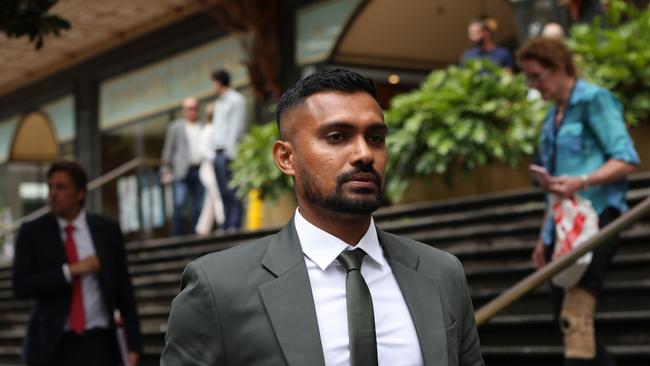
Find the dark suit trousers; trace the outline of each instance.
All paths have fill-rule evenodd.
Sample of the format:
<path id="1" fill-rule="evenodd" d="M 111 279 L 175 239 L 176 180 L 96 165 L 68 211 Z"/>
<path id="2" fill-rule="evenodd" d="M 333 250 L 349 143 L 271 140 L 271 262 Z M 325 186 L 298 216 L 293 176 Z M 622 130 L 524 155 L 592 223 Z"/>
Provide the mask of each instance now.
<path id="1" fill-rule="evenodd" d="M 221 196 L 223 201 L 225 217 L 225 221 L 222 228 L 225 229 L 232 229 L 230 228 L 240 229 L 241 225 L 243 210 L 243 205 L 241 201 L 237 196 L 237 190 L 229 187 L 229 183 L 232 177 L 232 173 L 229 167 L 231 160 L 224 152 L 217 150 L 213 163 L 215 175 Z"/>
<path id="2" fill-rule="evenodd" d="M 577 286 L 585 289 L 595 296 L 598 302 L 601 293 L 604 280 L 607 270 L 617 249 L 619 241 L 618 235 L 598 247 L 593 252 L 592 261 Z M 564 366 L 616 366 L 616 363 L 596 334 L 596 359 L 590 360 L 566 359 Z M 559 331 L 559 318 L 564 296 L 564 289 L 551 285 L 551 291 L 553 302 L 553 312 L 556 325 Z M 613 208 L 607 208 L 599 215 L 599 226 L 602 228 L 613 221 L 620 216 L 620 212 Z M 546 254 L 547 260 L 550 260 L 553 250 L 553 246 L 546 247 Z"/>
<path id="3" fill-rule="evenodd" d="M 85 366 L 89 365 L 98 366 L 114 366 L 121 363 L 117 349 L 115 336 L 112 330 L 100 329 L 93 329 L 80 335 L 70 332 L 65 333 L 62 338 L 54 361 L 53 366 Z"/>

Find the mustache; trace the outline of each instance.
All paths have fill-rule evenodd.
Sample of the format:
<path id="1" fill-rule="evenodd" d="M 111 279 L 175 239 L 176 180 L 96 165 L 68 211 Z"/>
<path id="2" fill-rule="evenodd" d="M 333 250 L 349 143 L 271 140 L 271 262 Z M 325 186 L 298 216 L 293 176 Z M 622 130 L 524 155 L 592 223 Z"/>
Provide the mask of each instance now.
<path id="1" fill-rule="evenodd" d="M 359 175 L 363 175 L 366 179 L 369 173 L 372 177 L 372 179 L 378 186 L 382 182 L 381 175 L 370 165 L 365 166 L 359 166 L 347 172 L 340 174 L 337 178 L 337 183 L 341 184 L 354 179 Z"/>

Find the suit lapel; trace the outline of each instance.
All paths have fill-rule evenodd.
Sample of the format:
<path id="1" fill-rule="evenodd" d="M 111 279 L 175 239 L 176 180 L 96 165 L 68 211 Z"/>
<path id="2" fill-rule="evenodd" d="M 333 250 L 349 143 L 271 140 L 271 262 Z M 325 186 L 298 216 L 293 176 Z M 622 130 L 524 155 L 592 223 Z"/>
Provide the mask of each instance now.
<path id="1" fill-rule="evenodd" d="M 446 326 L 443 315 L 442 299 L 440 295 L 440 287 L 437 279 L 428 276 L 418 271 L 419 261 L 419 256 L 394 237 L 378 230 L 379 240 L 406 302 L 414 324 L 419 341 L 425 365 L 431 366 L 438 365 L 447 365 L 447 351 Z"/>
<path id="2" fill-rule="evenodd" d="M 46 220 L 46 228 L 42 231 L 45 233 L 45 237 L 49 239 L 42 242 L 47 243 L 51 243 L 50 238 L 54 241 L 52 246 L 54 248 L 49 248 L 41 253 L 49 253 L 46 255 L 53 255 L 56 262 L 62 263 L 67 263 L 67 257 L 63 241 L 62 242 L 61 230 L 55 216 L 49 213 Z"/>
<path id="3" fill-rule="evenodd" d="M 106 242 L 106 238 L 101 235 L 100 225 L 93 216 L 87 213 L 86 218 L 88 227 L 96 255 L 100 262 L 100 269 L 98 278 L 101 292 L 108 309 L 111 309 L 111 305 L 113 301 L 112 297 L 107 299 L 107 296 L 110 296 L 111 291 L 108 291 L 108 280 L 110 277 L 111 263 L 107 262 L 110 257 L 107 253 L 108 247 Z M 112 315 L 108 317 L 112 319 Z"/>
<path id="4" fill-rule="evenodd" d="M 324 359 L 314 302 L 307 270 L 293 221 L 292 219 L 287 226 L 272 239 L 262 261 L 262 265 L 277 278 L 259 286 L 261 297 L 281 348 L 289 366 L 309 365 L 324 366 Z"/>
<path id="5" fill-rule="evenodd" d="M 101 264 L 103 259 L 107 258 L 106 253 L 107 247 L 105 244 L 105 239 L 99 234 L 100 230 L 97 223 L 94 219 L 90 214 L 86 214 L 86 218 L 88 227 L 96 254 L 100 261 L 102 269 L 104 268 L 104 263 Z"/>
<path id="6" fill-rule="evenodd" d="M 178 136 L 178 149 L 179 153 L 183 156 L 189 161 L 190 157 L 189 146 L 190 144 L 187 133 L 185 129 L 185 123 L 186 123 L 184 119 L 179 121 L 179 123 L 176 132 Z"/>

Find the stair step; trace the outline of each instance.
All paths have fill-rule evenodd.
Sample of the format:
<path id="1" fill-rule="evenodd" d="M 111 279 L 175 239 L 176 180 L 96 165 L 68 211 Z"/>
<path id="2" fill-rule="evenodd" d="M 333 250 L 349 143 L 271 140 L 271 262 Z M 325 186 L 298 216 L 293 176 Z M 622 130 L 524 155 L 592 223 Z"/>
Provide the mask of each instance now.
<path id="1" fill-rule="evenodd" d="M 481 348 L 483 355 L 494 355 L 513 356 L 515 357 L 523 355 L 552 356 L 561 356 L 563 353 L 563 346 L 482 346 Z M 625 356 L 639 356 L 650 357 L 650 348 L 646 345 L 632 345 L 628 346 L 621 345 L 617 346 L 606 347 L 610 353 L 616 357 Z"/>

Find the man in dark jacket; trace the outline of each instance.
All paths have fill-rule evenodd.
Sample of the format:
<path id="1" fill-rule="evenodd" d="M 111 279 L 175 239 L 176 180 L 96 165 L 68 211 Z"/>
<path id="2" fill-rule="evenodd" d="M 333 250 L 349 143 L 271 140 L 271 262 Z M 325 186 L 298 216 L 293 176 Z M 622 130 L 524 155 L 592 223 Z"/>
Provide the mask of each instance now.
<path id="1" fill-rule="evenodd" d="M 50 213 L 23 225 L 18 233 L 13 270 L 13 288 L 17 297 L 35 300 L 23 346 L 23 358 L 28 365 L 100 365 L 113 366 L 121 362 L 114 316 L 115 310 L 119 310 L 124 320 L 129 351 L 128 356 L 130 366 L 136 365 L 141 347 L 140 328 L 132 284 L 127 268 L 123 236 L 118 225 L 104 217 L 86 213 L 83 208 L 86 195 L 87 174 L 79 164 L 72 162 L 58 162 L 51 166 L 47 174 L 48 180 Z"/>

